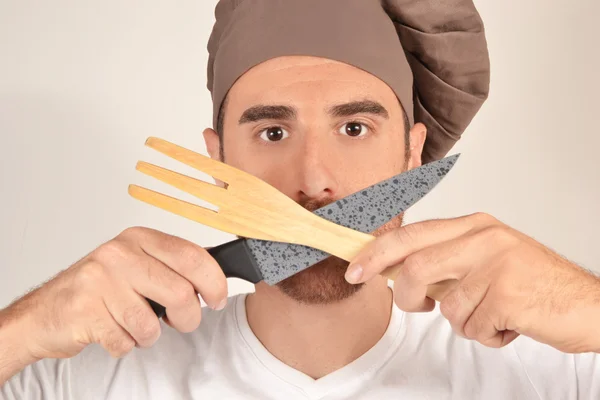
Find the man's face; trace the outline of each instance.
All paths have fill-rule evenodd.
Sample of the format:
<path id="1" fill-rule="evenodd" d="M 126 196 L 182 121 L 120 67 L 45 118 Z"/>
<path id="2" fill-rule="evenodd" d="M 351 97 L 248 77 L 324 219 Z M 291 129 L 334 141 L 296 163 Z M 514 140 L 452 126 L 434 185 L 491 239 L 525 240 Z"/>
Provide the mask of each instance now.
<path id="1" fill-rule="evenodd" d="M 379 79 L 359 69 L 339 62 L 313 57 L 281 57 L 258 65 L 243 75 L 229 91 L 224 113 L 222 144 L 213 130 L 204 131 L 208 150 L 212 157 L 218 157 L 221 144 L 226 163 L 261 178 L 311 211 L 403 171 L 420 165 L 420 153 L 425 132 L 422 125 L 411 130 L 411 150 L 405 151 L 405 129 L 401 107 L 393 91 Z M 298 301 L 310 303 L 323 303 L 341 300 L 355 293 L 360 287 L 346 282 L 344 275 L 348 263 L 335 257 L 331 257 L 283 281 L 277 286 L 284 292 Z M 380 235 L 383 231 L 402 225 L 402 215 L 374 233 Z"/>

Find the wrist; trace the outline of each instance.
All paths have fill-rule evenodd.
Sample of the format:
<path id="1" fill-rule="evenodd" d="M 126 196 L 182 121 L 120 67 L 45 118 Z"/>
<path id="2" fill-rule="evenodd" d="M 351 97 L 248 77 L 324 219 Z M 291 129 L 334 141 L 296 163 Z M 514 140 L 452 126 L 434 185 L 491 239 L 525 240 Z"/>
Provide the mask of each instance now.
<path id="1" fill-rule="evenodd" d="M 587 352 L 600 353 L 600 278 L 593 276 L 595 283 L 588 287 L 588 296 L 585 297 L 587 306 L 585 308 L 585 312 L 581 312 L 581 318 L 578 319 L 579 326 L 584 327 L 581 331 L 585 333 L 586 337 L 584 348 L 579 352 Z"/>
<path id="2" fill-rule="evenodd" d="M 594 306 L 595 311 L 591 321 L 593 321 L 592 325 L 593 325 L 592 331 L 590 333 L 592 338 L 594 342 L 592 346 L 591 352 L 600 353 L 600 278 L 596 278 L 595 295 L 593 298 Z"/>
<path id="3" fill-rule="evenodd" d="M 0 311 L 0 343 L 3 343 L 0 347 L 0 382 L 2 382 L 18 372 L 27 366 L 39 360 L 31 352 L 26 340 L 31 329 L 28 325 L 28 315 L 17 312 L 10 307 Z"/>

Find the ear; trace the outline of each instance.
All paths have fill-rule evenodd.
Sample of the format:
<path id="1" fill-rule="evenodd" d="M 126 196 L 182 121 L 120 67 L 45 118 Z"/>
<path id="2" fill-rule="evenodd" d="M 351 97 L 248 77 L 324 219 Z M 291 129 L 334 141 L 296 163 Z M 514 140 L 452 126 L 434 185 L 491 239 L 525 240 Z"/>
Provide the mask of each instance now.
<path id="1" fill-rule="evenodd" d="M 222 162 L 220 149 L 221 147 L 221 142 L 219 136 L 217 132 L 210 128 L 206 128 L 203 132 L 205 143 L 206 148 L 211 158 Z M 223 182 L 217 179 L 213 178 L 218 186 L 223 187 L 227 186 Z"/>
<path id="2" fill-rule="evenodd" d="M 421 158 L 427 132 L 425 125 L 421 123 L 417 123 L 411 128 L 409 136 L 410 140 L 409 146 L 408 165 L 408 170 L 421 166 L 422 162 Z"/>
<path id="3" fill-rule="evenodd" d="M 221 145 L 219 136 L 216 131 L 210 128 L 206 128 L 203 132 L 206 148 L 211 158 L 221 161 L 220 156 L 220 147 Z"/>

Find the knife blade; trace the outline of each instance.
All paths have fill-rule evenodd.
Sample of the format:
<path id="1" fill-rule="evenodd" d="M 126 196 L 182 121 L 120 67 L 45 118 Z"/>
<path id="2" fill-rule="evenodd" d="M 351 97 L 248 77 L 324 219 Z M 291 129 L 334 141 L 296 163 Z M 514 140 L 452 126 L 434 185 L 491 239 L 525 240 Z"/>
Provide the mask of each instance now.
<path id="1" fill-rule="evenodd" d="M 313 211 L 319 216 L 340 225 L 366 233 L 370 233 L 409 208 L 433 189 L 447 174 L 455 164 L 460 154 L 456 154 L 418 167 L 391 177 Z M 317 249 L 301 245 L 248 238 L 240 238 L 206 250 L 219 264 L 227 278 L 239 278 L 254 284 L 263 281 L 270 285 L 274 285 L 330 256 L 330 254 Z M 151 299 L 147 299 L 159 318 L 165 315 L 165 308 Z"/>

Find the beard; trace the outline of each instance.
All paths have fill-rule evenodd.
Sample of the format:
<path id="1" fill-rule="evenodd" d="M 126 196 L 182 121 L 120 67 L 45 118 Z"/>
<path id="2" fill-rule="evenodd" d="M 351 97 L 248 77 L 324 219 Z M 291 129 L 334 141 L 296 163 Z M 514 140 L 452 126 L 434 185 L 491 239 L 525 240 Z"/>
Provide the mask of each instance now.
<path id="1" fill-rule="evenodd" d="M 349 262 L 335 256 L 331 256 L 276 284 L 277 288 L 287 296 L 300 303 L 311 305 L 323 305 L 342 301 L 358 293 L 363 287 L 365 283 L 353 284 L 346 281 L 345 275 Z M 400 214 L 371 234 L 378 236 L 392 229 L 402 226 L 404 214 Z M 318 209 L 334 201 L 336 201 L 332 199 L 325 201 L 310 200 L 299 203 L 305 208 L 311 211 Z"/>

